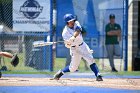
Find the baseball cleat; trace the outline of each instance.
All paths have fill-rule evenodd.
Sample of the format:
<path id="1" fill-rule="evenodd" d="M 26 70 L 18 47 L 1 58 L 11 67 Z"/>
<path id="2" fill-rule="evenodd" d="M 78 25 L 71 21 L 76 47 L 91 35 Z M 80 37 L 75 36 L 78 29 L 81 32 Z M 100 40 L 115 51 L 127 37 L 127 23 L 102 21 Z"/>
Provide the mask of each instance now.
<path id="1" fill-rule="evenodd" d="M 59 80 L 59 78 L 63 75 L 64 75 L 62 71 L 60 70 L 54 75 L 53 79 L 55 80 Z"/>
<path id="2" fill-rule="evenodd" d="M 96 79 L 96 81 L 103 81 L 102 76 L 100 75 L 98 75 Z"/>

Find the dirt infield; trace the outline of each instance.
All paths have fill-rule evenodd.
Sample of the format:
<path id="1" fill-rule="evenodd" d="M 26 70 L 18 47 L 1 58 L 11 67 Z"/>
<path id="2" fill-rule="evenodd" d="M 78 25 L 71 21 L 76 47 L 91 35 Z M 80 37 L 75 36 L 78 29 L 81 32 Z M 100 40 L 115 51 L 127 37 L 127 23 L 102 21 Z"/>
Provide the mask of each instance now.
<path id="1" fill-rule="evenodd" d="M 94 79 L 88 78 L 62 78 L 59 80 L 50 80 L 50 78 L 29 78 L 13 77 L 4 77 L 0 78 L 0 86 L 88 86 L 108 88 L 124 89 L 139 90 L 140 90 L 140 79 L 116 79 L 118 78 L 110 79 L 104 79 L 104 81 L 101 81 L 99 82 Z"/>

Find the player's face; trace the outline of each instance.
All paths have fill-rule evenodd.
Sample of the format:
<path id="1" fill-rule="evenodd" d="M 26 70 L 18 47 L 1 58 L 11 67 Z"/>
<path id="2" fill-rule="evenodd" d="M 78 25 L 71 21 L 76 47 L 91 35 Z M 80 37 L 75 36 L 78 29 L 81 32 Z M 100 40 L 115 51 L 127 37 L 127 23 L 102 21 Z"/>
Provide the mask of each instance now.
<path id="1" fill-rule="evenodd" d="M 74 25 L 75 21 L 72 21 L 68 22 L 67 26 L 68 24 L 68 28 L 69 26 L 70 28 L 74 27 Z"/>
<path id="2" fill-rule="evenodd" d="M 115 23 L 115 18 L 110 18 L 110 23 L 113 24 Z"/>

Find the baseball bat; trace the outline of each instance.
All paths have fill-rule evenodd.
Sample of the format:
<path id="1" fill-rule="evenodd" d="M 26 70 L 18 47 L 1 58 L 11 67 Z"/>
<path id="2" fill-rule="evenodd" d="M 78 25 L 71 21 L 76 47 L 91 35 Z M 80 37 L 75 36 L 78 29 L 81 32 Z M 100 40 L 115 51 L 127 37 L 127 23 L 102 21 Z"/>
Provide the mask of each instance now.
<path id="1" fill-rule="evenodd" d="M 47 42 L 42 41 L 38 42 L 35 42 L 33 45 L 33 47 L 39 47 L 51 45 L 58 43 L 65 42 L 63 41 L 50 42 Z"/>

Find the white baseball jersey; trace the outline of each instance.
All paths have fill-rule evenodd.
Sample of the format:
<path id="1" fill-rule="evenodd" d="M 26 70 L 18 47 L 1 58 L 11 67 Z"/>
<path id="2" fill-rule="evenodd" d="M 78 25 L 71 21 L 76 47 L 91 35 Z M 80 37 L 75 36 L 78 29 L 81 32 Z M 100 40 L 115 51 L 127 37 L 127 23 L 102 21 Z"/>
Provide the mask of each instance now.
<path id="1" fill-rule="evenodd" d="M 62 35 L 62 36 L 65 42 L 66 41 L 70 39 L 70 37 L 72 37 L 75 31 L 75 30 L 77 27 L 81 29 L 79 30 L 82 30 L 81 26 L 78 21 L 75 21 L 75 24 L 73 28 L 70 28 L 66 25 L 63 30 Z M 83 38 L 81 32 L 76 38 L 74 41 L 75 42 L 71 42 L 71 46 L 73 46 L 81 44 L 83 42 Z"/>
<path id="2" fill-rule="evenodd" d="M 69 68 L 71 72 L 73 72 L 77 70 L 80 63 L 82 57 L 87 61 L 89 65 L 93 64 L 93 60 L 94 62 L 93 58 L 92 53 L 91 53 L 89 48 L 88 46 L 83 40 L 82 34 L 80 33 L 71 44 L 70 53 L 72 57 L 71 58 L 71 62 Z M 73 28 L 70 28 L 66 25 L 63 30 L 62 35 L 62 36 L 64 40 L 64 41 L 68 41 L 73 35 L 77 27 L 78 27 L 78 29 L 82 30 L 82 28 L 79 22 L 77 21 L 76 20 Z"/>

